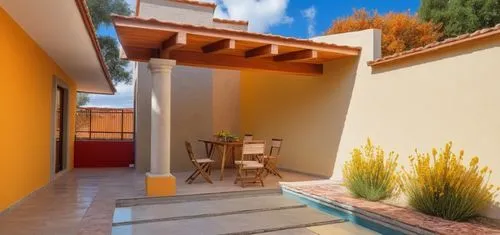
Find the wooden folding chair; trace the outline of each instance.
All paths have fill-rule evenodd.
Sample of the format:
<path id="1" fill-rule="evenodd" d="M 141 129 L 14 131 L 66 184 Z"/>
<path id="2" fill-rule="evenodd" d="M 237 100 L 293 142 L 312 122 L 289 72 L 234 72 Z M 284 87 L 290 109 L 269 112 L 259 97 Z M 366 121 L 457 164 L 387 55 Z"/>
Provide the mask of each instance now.
<path id="1" fill-rule="evenodd" d="M 253 134 L 245 134 L 243 138 L 243 142 L 252 141 L 253 139 Z"/>
<path id="2" fill-rule="evenodd" d="M 244 188 L 245 183 L 260 183 L 263 188 L 264 186 L 262 175 L 264 171 L 264 164 L 260 162 L 252 159 L 256 156 L 261 158 L 264 154 L 265 150 L 265 141 L 254 140 L 250 141 L 243 142 L 242 153 L 239 160 L 235 161 L 235 163 L 237 170 L 237 174 L 236 178 L 234 182 L 236 185 L 239 181 Z M 248 173 L 256 173 L 252 176 L 251 174 L 249 177 Z"/>
<path id="3" fill-rule="evenodd" d="M 253 134 L 248 134 L 248 133 L 244 135 L 242 139 L 242 142 L 246 142 L 254 140 L 253 139 Z M 231 161 L 235 164 L 239 164 L 236 162 L 240 162 L 235 158 L 236 153 L 236 149 L 234 148 L 230 149 L 232 150 Z M 239 155 L 241 153 L 238 149 L 238 153 L 237 154 Z"/>
<path id="4" fill-rule="evenodd" d="M 214 160 L 207 158 L 196 158 L 192 150 L 192 146 L 190 142 L 186 141 L 185 144 L 187 152 L 191 162 L 195 168 L 195 171 L 187 178 L 185 182 L 189 184 L 190 184 L 200 175 L 208 182 L 212 184 L 213 184 L 212 180 L 210 178 L 211 164 L 215 162 Z"/>
<path id="5" fill-rule="evenodd" d="M 279 172 L 277 168 L 278 158 L 280 154 L 281 144 L 282 146 L 283 139 L 273 138 L 272 140 L 271 147 L 269 153 L 269 155 L 264 156 L 262 162 L 264 163 L 266 175 L 265 173 L 265 177 L 269 174 L 272 174 L 277 176 L 281 178 L 283 178 Z"/>

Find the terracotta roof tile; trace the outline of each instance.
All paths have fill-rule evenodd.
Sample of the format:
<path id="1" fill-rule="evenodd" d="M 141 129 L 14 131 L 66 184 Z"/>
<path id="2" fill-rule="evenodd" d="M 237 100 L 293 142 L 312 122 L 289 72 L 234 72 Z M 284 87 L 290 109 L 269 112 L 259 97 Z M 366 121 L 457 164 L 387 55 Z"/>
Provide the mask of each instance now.
<path id="1" fill-rule="evenodd" d="M 222 23 L 232 24 L 243 25 L 248 25 L 248 21 L 238 20 L 223 19 L 219 18 L 213 18 L 214 23 L 215 22 Z"/>
<path id="2" fill-rule="evenodd" d="M 391 55 L 387 56 L 368 62 L 368 66 L 373 66 L 395 61 L 401 59 L 426 53 L 444 48 L 458 44 L 487 37 L 494 35 L 500 34 L 500 23 L 495 26 L 490 28 L 481 29 L 474 32 L 457 36 L 458 37 L 449 38 L 443 41 L 437 42 L 432 43 L 427 45 Z"/>
<path id="3" fill-rule="evenodd" d="M 203 2 L 192 0 L 170 0 L 168 1 L 183 3 L 192 5 L 208 7 L 215 9 L 217 5 L 215 3 Z"/>

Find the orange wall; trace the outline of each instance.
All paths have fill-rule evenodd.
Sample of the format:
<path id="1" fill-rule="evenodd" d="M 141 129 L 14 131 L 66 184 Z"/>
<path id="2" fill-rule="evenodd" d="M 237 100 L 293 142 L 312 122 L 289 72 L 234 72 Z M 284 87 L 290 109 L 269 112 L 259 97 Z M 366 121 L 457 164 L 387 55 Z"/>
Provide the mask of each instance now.
<path id="1" fill-rule="evenodd" d="M 0 91 L 0 211 L 2 211 L 37 189 L 47 184 L 50 180 L 51 146 L 51 113 L 53 77 L 54 75 L 65 81 L 70 88 L 69 97 L 69 111 L 70 115 L 69 126 L 70 133 L 69 138 L 70 142 L 69 151 L 69 166 L 73 165 L 73 156 L 74 116 L 76 104 L 76 85 L 58 66 L 23 30 L 7 13 L 4 9 L 0 7 L 0 78 L 1 82 Z"/>

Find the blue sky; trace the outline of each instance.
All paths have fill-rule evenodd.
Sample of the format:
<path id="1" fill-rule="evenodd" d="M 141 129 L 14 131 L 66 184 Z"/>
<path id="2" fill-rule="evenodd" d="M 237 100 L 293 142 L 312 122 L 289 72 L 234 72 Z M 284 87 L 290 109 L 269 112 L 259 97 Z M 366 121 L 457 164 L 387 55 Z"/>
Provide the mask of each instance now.
<path id="1" fill-rule="evenodd" d="M 308 21 L 303 17 L 301 12 L 311 7 L 315 7 L 315 31 L 316 35 L 323 34 L 331 25 L 334 19 L 351 15 L 354 9 L 365 8 L 368 10 L 376 10 L 380 13 L 384 13 L 392 11 L 399 12 L 409 11 L 414 13 L 418 10 L 420 2 L 419 0 L 305 0 L 290 0 L 287 10 L 287 14 L 295 19 L 291 25 L 280 25 L 271 28 L 271 33 L 280 35 L 305 38 L 308 37 L 308 33 L 307 29 L 308 25 Z"/>
<path id="2" fill-rule="evenodd" d="M 220 6 L 216 9 L 215 16 L 221 18 L 226 18 L 250 21 L 250 31 L 263 32 L 292 37 L 306 38 L 323 34 L 331 25 L 332 21 L 338 18 L 348 16 L 352 13 L 354 9 L 364 8 L 368 10 L 376 10 L 381 14 L 389 12 L 408 12 L 415 13 L 418 9 L 420 2 L 419 0 L 203 0 L 201 1 L 214 2 Z M 111 107 L 132 107 L 133 104 L 132 85 L 120 84 L 117 87 L 118 93 L 114 96 L 92 95 L 88 106 Z M 107 35 L 116 37 L 116 33 L 112 27 L 102 27 L 96 32 L 100 35 Z M 133 7 L 135 7 L 135 0 L 126 0 Z"/>

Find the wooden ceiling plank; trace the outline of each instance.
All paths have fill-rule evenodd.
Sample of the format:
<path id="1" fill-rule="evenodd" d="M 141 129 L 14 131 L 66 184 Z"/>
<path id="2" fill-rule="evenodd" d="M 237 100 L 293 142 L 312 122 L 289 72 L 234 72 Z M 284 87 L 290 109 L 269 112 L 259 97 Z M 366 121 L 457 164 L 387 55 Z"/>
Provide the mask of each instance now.
<path id="1" fill-rule="evenodd" d="M 278 45 L 272 44 L 268 44 L 270 45 L 267 45 L 252 49 L 245 52 L 245 57 L 248 58 L 260 58 L 265 57 L 274 56 L 279 54 L 279 50 Z"/>
<path id="2" fill-rule="evenodd" d="M 236 48 L 236 44 L 235 40 L 231 39 L 224 39 L 213 43 L 211 43 L 202 47 L 202 51 L 205 53 L 214 53 L 219 52 L 225 50 L 233 50 Z"/>
<path id="3" fill-rule="evenodd" d="M 221 54 L 209 54 L 197 52 L 175 50 L 170 53 L 166 59 L 176 60 L 178 65 L 183 65 L 200 67 L 239 70 L 260 70 L 276 72 L 282 72 L 291 74 L 313 76 L 323 75 L 323 65 L 319 64 L 297 63 L 285 63 L 275 62 L 271 60 L 253 59 L 247 59 L 243 57 Z"/>
<path id="4" fill-rule="evenodd" d="M 275 56 L 273 60 L 277 62 L 293 62 L 307 60 L 313 59 L 317 59 L 318 57 L 318 52 L 315 50 L 305 49 L 307 50 L 302 50 L 288 53 Z"/>

